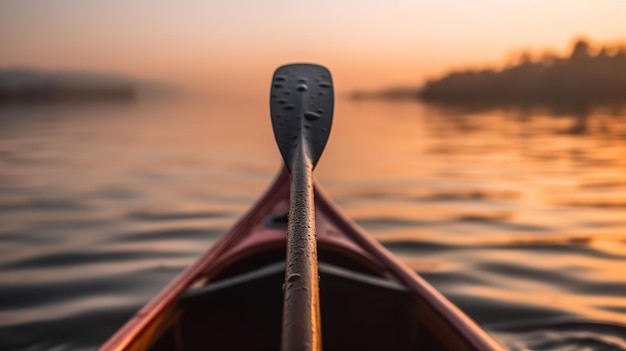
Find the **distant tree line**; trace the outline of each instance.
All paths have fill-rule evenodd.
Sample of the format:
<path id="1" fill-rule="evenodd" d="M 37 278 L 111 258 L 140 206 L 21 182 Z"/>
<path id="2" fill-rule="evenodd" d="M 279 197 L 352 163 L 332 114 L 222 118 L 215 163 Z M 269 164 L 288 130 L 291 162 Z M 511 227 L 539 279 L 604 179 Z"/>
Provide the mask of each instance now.
<path id="1" fill-rule="evenodd" d="M 119 79 L 100 75 L 69 73 L 47 73 L 24 69 L 6 69 L 0 71 L 0 104 L 5 103 L 61 102 L 119 101 L 130 101 L 136 98 L 137 92 L 135 87 L 129 82 Z"/>
<path id="2" fill-rule="evenodd" d="M 136 97 L 136 93 L 133 88 L 129 86 L 89 87 L 83 87 L 69 86 L 49 84 L 17 90 L 0 90 L 0 103 L 5 102 L 44 102 L 75 101 L 123 101 L 132 100 Z"/>
<path id="3" fill-rule="evenodd" d="M 441 78 L 427 81 L 422 90 L 418 93 L 419 97 L 426 100 L 457 101 L 469 100 L 474 101 L 480 100 L 487 101 L 555 102 L 579 101 L 626 100 L 626 46 L 604 46 L 594 50 L 587 40 L 581 39 L 575 42 L 569 56 L 563 57 L 547 54 L 534 60 L 527 53 L 520 56 L 519 61 L 500 70 L 493 69 L 454 71 Z"/>

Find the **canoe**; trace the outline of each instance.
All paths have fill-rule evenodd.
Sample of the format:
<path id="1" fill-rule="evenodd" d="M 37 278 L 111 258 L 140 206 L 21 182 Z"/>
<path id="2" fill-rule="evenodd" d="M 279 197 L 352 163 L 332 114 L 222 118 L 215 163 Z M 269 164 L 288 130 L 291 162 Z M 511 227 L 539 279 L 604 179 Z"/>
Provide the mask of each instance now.
<path id="1" fill-rule="evenodd" d="M 289 173 L 283 169 L 265 194 L 247 214 L 206 253 L 182 273 L 123 326 L 100 350 L 280 350 L 282 302 L 285 261 L 285 240 L 287 233 L 287 213 L 289 206 Z M 314 188 L 319 264 L 319 274 L 322 344 L 324 350 L 502 350 L 501 346 L 482 329 L 436 290 L 343 214 L 316 182 Z"/>

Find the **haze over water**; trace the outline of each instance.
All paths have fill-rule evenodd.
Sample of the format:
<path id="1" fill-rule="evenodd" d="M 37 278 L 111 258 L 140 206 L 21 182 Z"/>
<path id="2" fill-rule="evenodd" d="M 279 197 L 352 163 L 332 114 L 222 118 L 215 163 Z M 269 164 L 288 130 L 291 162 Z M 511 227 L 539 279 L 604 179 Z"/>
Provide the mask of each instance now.
<path id="1" fill-rule="evenodd" d="M 295 61 L 312 61 L 329 66 L 340 95 L 354 90 L 420 85 L 424 79 L 452 68 L 498 63 L 512 50 L 553 48 L 561 52 L 579 34 L 607 44 L 626 38 L 624 1 L 482 2 L 471 5 L 459 2 L 321 2 L 305 5 L 273 1 L 262 6 L 249 2 L 210 3 L 189 1 L 177 6 L 142 1 L 94 3 L 67 1 L 48 3 L 6 1 L 0 2 L 0 66 L 111 72 L 166 82 L 202 95 L 186 99 L 85 104 L 0 104 L 0 350 L 57 350 L 94 349 L 175 276 L 216 241 L 260 196 L 280 167 L 281 159 L 272 134 L 268 103 L 271 72 L 279 65 Z M 349 215 L 509 348 L 515 350 L 626 350 L 626 106 L 622 103 L 598 105 L 454 105 L 407 102 L 355 102 L 338 98 L 332 135 L 316 171 L 316 178 L 338 204 Z"/>

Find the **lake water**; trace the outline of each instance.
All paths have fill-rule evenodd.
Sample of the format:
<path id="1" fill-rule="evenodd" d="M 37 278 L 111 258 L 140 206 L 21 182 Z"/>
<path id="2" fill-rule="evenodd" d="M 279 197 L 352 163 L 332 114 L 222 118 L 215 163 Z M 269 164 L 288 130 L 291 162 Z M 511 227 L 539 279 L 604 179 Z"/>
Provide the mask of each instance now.
<path id="1" fill-rule="evenodd" d="M 524 107 L 428 106 L 416 103 L 352 102 L 339 99 L 329 143 L 316 171 L 317 180 L 348 214 L 511 350 L 626 350 L 626 107 L 618 106 L 535 108 Z M 217 240 L 261 195 L 280 167 L 281 159 L 272 135 L 267 100 L 254 101 L 202 101 L 147 102 L 113 105 L 52 105 L 0 107 L 0 350 L 59 350 L 94 349 L 175 276 Z"/>

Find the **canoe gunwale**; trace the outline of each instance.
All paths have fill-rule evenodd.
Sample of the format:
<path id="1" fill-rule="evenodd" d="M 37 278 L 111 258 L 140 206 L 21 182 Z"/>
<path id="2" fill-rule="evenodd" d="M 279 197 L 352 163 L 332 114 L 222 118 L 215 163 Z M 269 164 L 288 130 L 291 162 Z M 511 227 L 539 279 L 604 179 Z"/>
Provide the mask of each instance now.
<path id="1" fill-rule="evenodd" d="M 395 274 L 397 279 L 412 289 L 420 306 L 424 306 L 424 311 L 435 317 L 441 324 L 441 329 L 451 328 L 464 338 L 468 344 L 475 346 L 474 350 L 489 351 L 503 351 L 502 346 L 498 343 L 471 319 L 414 271 L 405 264 L 397 259 L 390 251 L 364 231 L 360 226 L 342 212 L 320 186 L 315 182 L 315 194 L 318 206 L 327 207 L 326 213 L 330 216 L 332 221 L 340 225 L 342 230 L 358 243 L 364 247 L 391 271 Z M 460 344 L 458 350 L 473 350 Z M 440 318 L 444 314 L 446 318 Z"/>
<path id="2" fill-rule="evenodd" d="M 290 177 L 284 168 L 276 177 L 274 182 L 247 212 L 241 217 L 233 227 L 225 233 L 219 241 L 191 265 L 182 272 L 135 314 L 108 340 L 100 347 L 97 351 L 112 351 L 142 349 L 136 348 L 132 345 L 145 339 L 154 341 L 152 337 L 145 334 L 158 319 L 159 315 L 175 307 L 179 295 L 194 284 L 197 280 L 202 278 L 219 258 L 224 253 L 252 228 L 264 215 L 280 196 L 284 196 L 284 191 L 280 191 L 284 184 Z"/>

